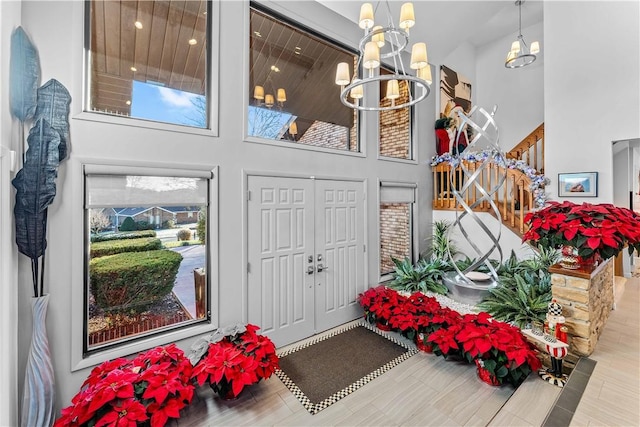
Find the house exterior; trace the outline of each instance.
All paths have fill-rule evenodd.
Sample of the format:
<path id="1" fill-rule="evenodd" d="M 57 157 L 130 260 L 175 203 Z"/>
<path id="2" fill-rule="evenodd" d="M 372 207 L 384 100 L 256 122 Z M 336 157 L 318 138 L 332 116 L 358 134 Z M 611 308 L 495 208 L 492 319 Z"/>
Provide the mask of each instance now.
<path id="1" fill-rule="evenodd" d="M 377 114 L 364 115 L 361 124 L 362 153 L 336 153 L 329 150 L 293 148 L 246 138 L 244 115 L 248 94 L 246 59 L 249 2 L 243 1 L 215 1 L 216 56 L 210 75 L 213 90 L 211 108 L 212 128 L 195 130 L 84 111 L 84 1 L 0 1 L 0 94 L 9 93 L 9 44 L 12 29 L 21 24 L 39 50 L 43 82 L 55 77 L 71 92 L 71 157 L 62 163 L 58 181 L 58 196 L 50 207 L 46 281 L 51 300 L 47 323 L 56 379 L 57 409 L 68 405 L 95 363 L 85 362 L 70 330 L 82 306 L 83 274 L 83 165 L 91 159 L 113 164 L 192 168 L 217 170 L 216 222 L 209 225 L 218 235 L 212 254 L 212 322 L 208 329 L 248 320 L 246 226 L 247 176 L 329 177 L 361 182 L 367 193 L 364 212 L 367 248 L 379 246 L 378 222 L 380 181 L 415 184 L 414 252 L 420 252 L 432 230 L 431 191 L 433 184 L 428 163 L 436 147 L 432 123 L 438 107 L 435 91 L 415 109 L 414 160 L 400 161 L 379 158 L 377 154 Z M 612 141 L 640 137 L 640 30 L 638 1 L 544 2 L 544 21 L 523 30 L 542 43 L 544 57 L 533 66 L 517 71 L 504 69 L 504 54 L 514 35 L 476 47 L 465 43 L 442 57 L 429 57 L 434 67 L 445 64 L 466 75 L 474 84 L 474 104 L 484 106 L 499 105 L 501 135 L 514 143 L 544 121 L 545 125 L 545 174 L 552 179 L 547 191 L 557 200 L 557 174 L 563 172 L 599 171 L 601 188 L 596 198 L 573 201 L 613 202 Z M 6 95 L 0 104 L 0 236 L 0 396 L 0 425 L 16 425 L 29 340 L 30 316 L 30 272 L 27 258 L 17 254 L 13 240 L 11 151 L 20 150 Z M 266 6 L 348 46 L 356 46 L 362 32 L 352 21 L 313 1 L 272 1 Z M 155 224 L 173 216 L 178 221 L 188 221 L 194 212 L 157 207 L 153 212 L 127 212 L 133 217 L 153 219 Z M 367 250 L 365 257 L 366 286 L 376 285 L 379 280 L 379 251 Z M 125 355 L 159 343 L 161 339 L 103 355 L 103 359 Z M 168 337 L 187 350 L 195 338 L 185 332 Z M 114 219 L 125 214 L 114 210 Z"/>
<path id="2" fill-rule="evenodd" d="M 200 208 L 189 206 L 169 206 L 165 207 L 155 206 L 146 208 L 117 208 L 113 210 L 112 224 L 117 228 L 121 225 L 125 218 L 130 217 L 137 223 L 142 222 L 149 225 L 150 228 L 167 228 L 168 221 L 173 221 L 174 225 L 192 224 L 197 223 L 200 216 Z"/>

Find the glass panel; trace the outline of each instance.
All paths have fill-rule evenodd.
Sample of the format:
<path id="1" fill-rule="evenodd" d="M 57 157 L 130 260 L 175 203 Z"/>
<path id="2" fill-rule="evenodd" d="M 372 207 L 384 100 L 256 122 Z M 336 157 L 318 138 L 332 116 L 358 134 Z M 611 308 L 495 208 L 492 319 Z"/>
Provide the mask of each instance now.
<path id="1" fill-rule="evenodd" d="M 412 159 L 411 144 L 411 107 L 386 111 L 381 111 L 379 115 L 380 125 L 380 145 L 379 143 L 380 156 L 403 159 Z M 404 103 L 409 101 L 409 96 L 408 85 L 406 81 L 399 81 L 400 98 L 396 100 L 397 104 Z M 380 86 L 380 107 L 386 107 L 391 105 L 391 100 L 385 98 L 387 81 L 381 81 Z M 380 69 L 381 74 L 392 74 L 392 72 L 384 68 Z"/>
<path id="2" fill-rule="evenodd" d="M 86 180 L 86 199 L 93 201 L 86 210 L 87 238 L 86 321 L 86 351 L 91 351 L 162 331 L 194 323 L 208 318 L 205 269 L 207 264 L 206 236 L 207 180 L 197 178 L 146 176 L 97 176 L 87 175 Z M 103 196 L 121 187 L 121 195 L 114 198 L 123 204 L 118 208 L 111 203 L 101 206 L 99 200 L 108 200 Z M 176 192 L 184 189 L 182 196 L 176 198 Z M 106 184 L 110 177 L 112 185 Z M 134 188 L 126 193 L 125 188 Z M 177 201 L 185 203 L 178 206 Z"/>
<path id="3" fill-rule="evenodd" d="M 184 2 L 148 1 L 105 1 L 91 0 L 90 5 L 90 70 L 89 111 L 202 128 L 208 127 L 207 70 L 208 49 L 207 30 L 209 23 L 208 2 L 204 0 L 192 0 Z"/>
<path id="4" fill-rule="evenodd" d="M 394 264 L 391 257 L 401 260 L 405 258 L 411 258 L 412 254 L 411 222 L 410 218 L 411 208 L 411 203 L 381 203 L 380 208 L 380 276 L 394 272 Z"/>
<path id="5" fill-rule="evenodd" d="M 251 9 L 250 42 L 250 95 L 247 127 L 249 136 L 298 144 L 352 151 L 359 151 L 356 132 L 357 112 L 343 105 L 339 98 L 339 87 L 334 84 L 336 67 L 339 62 L 356 63 L 355 55 L 327 41 L 256 9 Z"/>

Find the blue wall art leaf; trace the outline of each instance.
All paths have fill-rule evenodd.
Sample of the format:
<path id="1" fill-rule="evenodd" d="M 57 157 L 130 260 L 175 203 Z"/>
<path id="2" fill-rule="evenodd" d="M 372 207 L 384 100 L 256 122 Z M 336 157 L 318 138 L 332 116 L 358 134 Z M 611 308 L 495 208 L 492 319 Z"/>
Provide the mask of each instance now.
<path id="1" fill-rule="evenodd" d="M 18 172 L 12 182 L 17 191 L 16 198 L 16 205 L 29 214 L 35 214 L 44 211 L 53 200 L 56 193 L 56 183 L 59 161 L 59 154 L 60 134 L 43 119 L 39 119 L 31 129 L 27 140 L 28 148 L 23 168 Z"/>
<path id="2" fill-rule="evenodd" d="M 10 102 L 10 110 L 12 115 L 23 122 L 32 118 L 35 113 L 37 102 L 37 92 L 40 76 L 40 65 L 37 51 L 27 35 L 21 27 L 17 27 L 12 34 L 11 39 L 10 74 L 10 84 L 9 88 Z"/>
<path id="3" fill-rule="evenodd" d="M 65 86 L 55 79 L 51 79 L 37 90 L 37 106 L 35 116 L 35 120 L 44 119 L 48 122 L 48 124 L 60 134 L 59 157 L 59 162 L 67 157 L 69 136 L 69 123 L 68 119 L 71 100 L 71 96 Z"/>

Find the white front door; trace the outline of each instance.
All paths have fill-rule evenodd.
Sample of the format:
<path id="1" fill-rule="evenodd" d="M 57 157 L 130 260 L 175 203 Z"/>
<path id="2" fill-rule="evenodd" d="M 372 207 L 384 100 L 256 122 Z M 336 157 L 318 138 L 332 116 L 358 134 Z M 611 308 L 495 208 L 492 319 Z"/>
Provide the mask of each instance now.
<path id="1" fill-rule="evenodd" d="M 359 293 L 365 291 L 364 264 L 364 199 L 362 183 L 349 181 L 316 180 L 315 196 L 316 202 L 315 212 L 316 288 L 315 296 L 316 330 L 323 331 L 357 318 L 363 312 L 356 299 Z"/>
<path id="2" fill-rule="evenodd" d="M 286 345 L 356 318 L 362 313 L 356 301 L 357 295 L 365 290 L 364 259 L 364 207 L 363 184 L 359 182 L 254 176 L 248 178 L 249 199 L 248 206 L 248 321 L 261 327 L 261 333 L 269 336 L 277 346 Z"/>

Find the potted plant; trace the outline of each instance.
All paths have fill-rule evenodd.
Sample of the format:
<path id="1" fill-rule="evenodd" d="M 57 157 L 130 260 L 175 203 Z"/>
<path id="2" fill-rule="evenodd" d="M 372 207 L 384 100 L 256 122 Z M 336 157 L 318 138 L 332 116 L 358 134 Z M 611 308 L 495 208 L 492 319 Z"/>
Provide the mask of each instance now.
<path id="1" fill-rule="evenodd" d="M 593 263 L 598 258 L 607 259 L 616 255 L 627 245 L 630 254 L 640 249 L 640 216 L 631 210 L 615 206 L 611 204 L 594 204 L 584 203 L 579 205 L 567 201 L 562 203 L 552 202 L 545 208 L 537 211 L 531 212 L 524 219 L 529 228 L 523 237 L 523 242 L 530 241 L 546 248 L 562 248 L 565 267 L 576 268 L 583 264 Z"/>
<path id="2" fill-rule="evenodd" d="M 69 124 L 68 118 L 71 99 L 69 92 L 61 83 L 53 78 L 39 88 L 40 66 L 37 50 L 23 29 L 19 27 L 12 33 L 11 42 L 9 89 L 9 103 L 12 116 L 20 122 L 19 130 L 20 136 L 19 159 L 24 163 L 11 183 L 16 188 L 14 212 L 15 226 L 15 239 L 19 252 L 30 258 L 33 290 L 32 307 L 32 336 L 25 372 L 22 405 L 21 426 L 49 425 L 53 422 L 55 393 L 53 365 L 51 360 L 46 329 L 46 317 L 49 298 L 44 286 L 48 206 L 52 203 L 56 193 L 56 181 L 59 163 L 68 156 Z M 24 154 L 24 125 L 30 122 L 32 126 L 27 137 L 28 149 Z"/>
<path id="3" fill-rule="evenodd" d="M 488 313 L 482 312 L 476 315 L 474 314 L 464 315 L 454 339 L 460 347 L 467 361 L 476 363 L 479 378 L 492 385 L 499 385 L 507 383 L 517 386 L 523 381 L 531 371 L 539 369 L 541 365 L 532 346 L 528 343 L 518 328 L 503 322 L 494 321 Z"/>
<path id="4" fill-rule="evenodd" d="M 278 366 L 278 359 L 273 342 L 267 337 L 257 334 L 258 327 L 250 324 L 243 328 L 233 328 L 230 335 L 223 335 L 220 340 L 205 339 L 204 351 L 201 351 L 203 342 L 194 343 L 195 348 L 190 358 L 195 361 L 192 377 L 200 386 L 207 382 L 215 392 L 224 399 L 235 399 L 245 387 L 270 377 Z"/>
<path id="5" fill-rule="evenodd" d="M 81 391 L 72 398 L 72 405 L 61 410 L 62 415 L 55 423 L 53 427 L 89 425 L 148 425 L 152 427 L 164 426 L 170 418 L 180 418 L 180 410 L 191 402 L 195 388 L 191 380 L 192 365 L 179 348 L 172 344 L 167 346 L 152 349 L 140 354 L 132 360 L 121 358 L 105 362 L 94 368 L 82 385 Z"/>
<path id="6" fill-rule="evenodd" d="M 403 304 L 406 298 L 394 290 L 383 286 L 369 289 L 358 296 L 358 301 L 365 311 L 365 317 L 370 323 L 375 324 L 380 329 L 386 331 L 392 330 L 389 324 L 392 314 L 397 311 L 398 307 Z"/>

